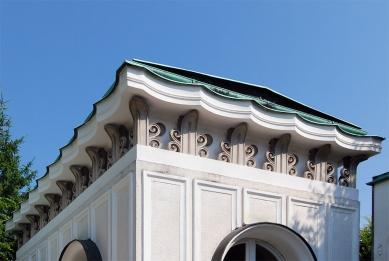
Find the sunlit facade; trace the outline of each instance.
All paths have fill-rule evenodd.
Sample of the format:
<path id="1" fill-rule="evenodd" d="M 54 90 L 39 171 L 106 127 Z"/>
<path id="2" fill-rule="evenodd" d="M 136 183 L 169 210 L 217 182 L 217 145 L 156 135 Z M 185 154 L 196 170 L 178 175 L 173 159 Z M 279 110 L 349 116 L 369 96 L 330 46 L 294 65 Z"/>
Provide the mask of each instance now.
<path id="1" fill-rule="evenodd" d="M 17 260 L 96 260 L 209 260 L 357 260 L 360 204 L 356 181 L 357 164 L 381 152 L 382 137 L 371 136 L 356 126 L 306 106 L 266 88 L 172 67 L 137 60 L 125 61 L 117 71 L 116 81 L 100 101 L 95 104 L 93 111 L 85 122 L 77 128 L 71 142 L 61 149 L 61 154 L 55 162 L 49 166 L 46 175 L 38 180 L 38 185 L 6 224 L 6 229 L 18 235 L 19 249 L 17 253 Z"/>

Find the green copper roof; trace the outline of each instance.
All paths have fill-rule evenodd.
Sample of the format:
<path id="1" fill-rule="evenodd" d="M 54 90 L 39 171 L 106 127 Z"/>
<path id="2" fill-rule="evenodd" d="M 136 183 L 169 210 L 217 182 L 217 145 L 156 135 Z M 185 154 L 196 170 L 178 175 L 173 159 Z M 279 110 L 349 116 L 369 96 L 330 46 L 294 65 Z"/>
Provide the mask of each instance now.
<path id="1" fill-rule="evenodd" d="M 378 183 L 382 181 L 387 180 L 389 179 L 389 172 L 385 172 L 387 173 L 384 173 L 380 175 L 374 176 L 372 181 L 365 184 L 372 186 L 373 186 Z"/>
<path id="2" fill-rule="evenodd" d="M 128 64 L 146 69 L 156 75 L 167 80 L 183 84 L 197 85 L 201 85 L 210 91 L 218 95 L 228 98 L 246 100 L 252 100 L 264 108 L 272 111 L 284 113 L 291 113 L 296 114 L 305 120 L 318 124 L 335 125 L 343 131 L 353 135 L 362 136 L 366 136 L 367 132 L 355 125 L 321 112 L 278 93 L 266 87 L 245 83 L 201 73 L 144 61 L 135 59 L 131 61 L 126 61 Z"/>

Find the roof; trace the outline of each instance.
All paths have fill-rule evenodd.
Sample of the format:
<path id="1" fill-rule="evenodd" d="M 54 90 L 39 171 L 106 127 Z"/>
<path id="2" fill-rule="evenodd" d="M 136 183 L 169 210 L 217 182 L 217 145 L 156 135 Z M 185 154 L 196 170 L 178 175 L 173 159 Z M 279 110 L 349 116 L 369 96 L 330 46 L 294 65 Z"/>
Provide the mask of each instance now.
<path id="1" fill-rule="evenodd" d="M 373 180 L 370 182 L 366 183 L 367 185 L 374 186 L 376 184 L 385 180 L 389 180 L 389 172 L 387 172 L 380 175 L 374 176 L 373 175 Z"/>
<path id="2" fill-rule="evenodd" d="M 293 113 L 308 121 L 319 124 L 330 125 L 337 125 L 343 131 L 350 134 L 360 136 L 367 136 L 367 132 L 363 130 L 358 126 L 332 116 L 305 105 L 263 86 L 255 85 L 215 76 L 197 72 L 135 59 L 131 61 L 125 61 L 119 70 L 125 65 L 141 67 L 166 80 L 177 82 L 183 84 L 202 85 L 212 92 L 225 97 L 233 99 L 252 100 L 266 109 L 287 113 Z M 383 141 L 386 138 L 380 137 Z"/>

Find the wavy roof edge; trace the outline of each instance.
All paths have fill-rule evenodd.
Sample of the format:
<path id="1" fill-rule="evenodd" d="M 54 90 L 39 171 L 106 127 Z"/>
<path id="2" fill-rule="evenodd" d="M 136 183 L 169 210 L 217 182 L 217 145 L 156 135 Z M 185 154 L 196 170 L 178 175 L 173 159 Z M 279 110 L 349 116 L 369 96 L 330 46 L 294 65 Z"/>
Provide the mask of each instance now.
<path id="1" fill-rule="evenodd" d="M 189 70 L 165 65 L 136 59 L 132 59 L 134 60 L 125 62 L 132 64 L 135 62 L 138 64 L 154 67 L 174 74 L 183 76 L 192 79 L 193 83 L 197 82 L 212 85 L 242 94 L 245 94 L 254 98 L 260 98 L 269 102 L 289 108 L 298 111 L 307 113 L 322 118 L 350 126 L 357 129 L 361 129 L 361 127 L 315 109 L 277 92 L 267 87 L 221 77 Z"/>
<path id="2" fill-rule="evenodd" d="M 358 136 L 375 137 L 382 140 L 386 138 L 375 135 L 369 135 L 359 127 L 341 120 L 336 119 L 346 124 L 343 124 L 328 120 L 314 115 L 289 108 L 285 106 L 279 105 L 264 99 L 240 93 L 232 90 L 217 86 L 171 72 L 149 65 L 150 64 L 161 66 L 168 68 L 189 72 L 230 82 L 249 86 L 252 88 L 263 88 L 289 100 L 318 112 L 320 112 L 280 94 L 266 87 L 246 83 L 210 75 L 173 67 L 135 59 L 131 61 L 125 60 L 116 71 L 115 81 L 114 82 L 100 100 L 99 100 L 93 104 L 93 109 L 82 124 L 74 128 L 74 134 L 67 144 L 63 146 L 59 149 L 59 154 L 55 161 L 47 166 L 46 167 L 46 173 L 41 177 L 36 180 L 36 185 L 33 189 L 29 191 L 25 200 L 19 203 L 19 208 L 14 211 L 13 213 L 20 210 L 20 204 L 29 199 L 29 193 L 38 188 L 38 181 L 49 175 L 49 167 L 61 159 L 62 155 L 62 149 L 68 146 L 77 138 L 78 134 L 77 130 L 89 121 L 95 115 L 97 104 L 111 95 L 115 90 L 119 81 L 119 75 L 123 68 L 127 66 L 136 66 L 145 69 L 161 78 L 182 84 L 199 85 L 203 86 L 210 91 L 220 96 L 226 97 L 231 99 L 250 100 L 254 101 L 265 109 L 283 113 L 292 113 L 296 114 L 306 121 L 321 125 L 334 125 L 343 132 L 353 136 Z M 5 222 L 13 218 L 11 216 L 10 219 L 2 221 Z M 329 117 L 336 118 L 329 115 Z"/>

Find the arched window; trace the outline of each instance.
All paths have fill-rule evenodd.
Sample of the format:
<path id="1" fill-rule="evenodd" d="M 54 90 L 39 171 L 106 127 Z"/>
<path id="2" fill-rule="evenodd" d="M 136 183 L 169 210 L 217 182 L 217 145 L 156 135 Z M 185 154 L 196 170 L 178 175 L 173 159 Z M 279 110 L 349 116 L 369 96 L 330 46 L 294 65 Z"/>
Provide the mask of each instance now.
<path id="1" fill-rule="evenodd" d="M 245 261 L 268 260 L 308 260 L 317 261 L 316 255 L 307 241 L 300 235 L 292 229 L 281 224 L 266 222 L 260 222 L 246 225 L 236 229 L 226 236 L 220 243 L 216 249 L 212 258 L 212 261 Z"/>
<path id="2" fill-rule="evenodd" d="M 266 242 L 261 240 L 251 239 L 244 239 L 241 240 L 229 249 L 223 260 L 226 261 L 281 261 L 285 260 L 281 254 L 271 245 Z"/>

